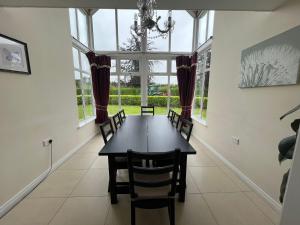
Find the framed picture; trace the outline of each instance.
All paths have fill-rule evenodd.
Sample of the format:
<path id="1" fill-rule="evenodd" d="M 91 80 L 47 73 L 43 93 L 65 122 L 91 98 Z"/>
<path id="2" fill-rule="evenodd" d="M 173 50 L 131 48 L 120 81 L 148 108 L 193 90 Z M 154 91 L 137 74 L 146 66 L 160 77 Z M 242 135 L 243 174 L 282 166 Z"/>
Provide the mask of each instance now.
<path id="1" fill-rule="evenodd" d="M 26 43 L 22 42 L 6 36 L 2 34 L 0 34 L 0 71 L 1 71 L 26 74 L 31 74 L 30 64 L 29 59 L 27 45 Z"/>
<path id="2" fill-rule="evenodd" d="M 299 80 L 300 56 L 300 25 L 255 45 L 242 51 L 241 58 L 241 75 L 240 88 L 265 87 L 271 86 L 292 85 L 297 84 Z"/>

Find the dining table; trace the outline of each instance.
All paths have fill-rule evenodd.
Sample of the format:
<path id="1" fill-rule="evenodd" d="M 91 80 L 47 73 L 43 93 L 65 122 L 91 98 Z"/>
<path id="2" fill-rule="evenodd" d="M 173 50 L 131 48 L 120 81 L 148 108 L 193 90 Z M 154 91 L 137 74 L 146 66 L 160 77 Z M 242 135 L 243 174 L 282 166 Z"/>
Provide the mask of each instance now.
<path id="1" fill-rule="evenodd" d="M 196 154 L 195 150 L 191 145 L 172 124 L 168 117 L 161 115 L 148 116 L 127 116 L 122 125 L 98 153 L 99 156 L 108 156 L 108 163 L 110 188 L 109 188 L 111 203 L 114 204 L 118 202 L 117 197 L 118 194 L 129 194 L 129 182 L 122 182 L 122 185 L 118 186 L 117 183 L 115 174 L 113 170 L 116 157 L 126 157 L 128 149 L 139 152 L 148 153 L 158 153 L 171 151 L 179 148 L 181 152 L 180 159 L 180 174 L 176 191 L 179 194 L 178 199 L 181 203 L 185 201 L 186 184 L 187 156 L 191 154 Z"/>

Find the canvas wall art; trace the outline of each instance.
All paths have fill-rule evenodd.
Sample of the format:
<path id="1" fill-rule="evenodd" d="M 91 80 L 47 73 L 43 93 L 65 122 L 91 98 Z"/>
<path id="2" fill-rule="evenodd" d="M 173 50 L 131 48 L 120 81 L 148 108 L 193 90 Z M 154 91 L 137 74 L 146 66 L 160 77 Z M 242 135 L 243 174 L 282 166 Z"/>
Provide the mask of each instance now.
<path id="1" fill-rule="evenodd" d="M 0 35 L 0 71 L 11 72 L 17 73 L 30 74 L 31 73 L 29 59 L 27 47 L 27 44 L 23 42 L 14 39 L 1 34 Z"/>
<path id="2" fill-rule="evenodd" d="M 267 86 L 288 85 L 298 84 L 299 76 L 300 54 L 300 26 L 298 26 L 258 44 L 242 51 L 241 60 L 241 78 L 239 86 L 240 88 L 263 87 Z"/>

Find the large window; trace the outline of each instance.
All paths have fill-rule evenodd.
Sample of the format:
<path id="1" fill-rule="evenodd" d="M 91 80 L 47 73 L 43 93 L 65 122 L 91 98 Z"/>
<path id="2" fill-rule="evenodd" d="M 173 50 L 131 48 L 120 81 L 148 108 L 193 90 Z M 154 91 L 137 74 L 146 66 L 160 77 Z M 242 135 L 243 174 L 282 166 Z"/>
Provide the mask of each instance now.
<path id="1" fill-rule="evenodd" d="M 88 29 L 87 16 L 83 10 L 79 9 L 69 9 L 70 27 L 71 31 L 71 35 L 79 41 L 86 46 L 89 46 L 88 37 Z"/>
<path id="2" fill-rule="evenodd" d="M 213 36 L 214 15 L 214 11 L 207 11 L 200 15 L 198 31 L 199 32 L 198 37 L 198 46 L 200 46 L 206 42 L 209 38 Z"/>
<path id="3" fill-rule="evenodd" d="M 78 117 L 80 122 L 84 121 L 90 118 L 94 117 L 95 114 L 93 97 L 92 92 L 91 76 L 89 64 L 87 57 L 81 52 L 77 49 L 73 47 L 72 51 L 73 53 L 74 74 L 75 78 L 76 90 L 77 103 L 78 111 Z"/>

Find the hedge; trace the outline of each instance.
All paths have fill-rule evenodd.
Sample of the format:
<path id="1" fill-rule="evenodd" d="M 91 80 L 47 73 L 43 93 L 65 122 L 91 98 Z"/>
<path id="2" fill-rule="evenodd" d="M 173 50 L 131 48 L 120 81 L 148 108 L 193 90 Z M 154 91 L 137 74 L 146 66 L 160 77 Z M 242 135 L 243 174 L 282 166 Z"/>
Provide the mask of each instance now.
<path id="1" fill-rule="evenodd" d="M 122 105 L 127 105 L 140 106 L 141 104 L 141 95 L 120 95 L 121 97 L 121 101 Z M 168 97 L 169 96 L 148 96 L 148 105 L 152 105 L 160 107 L 164 107 L 167 105 Z M 179 96 L 170 96 L 170 107 L 179 107 L 180 103 Z M 109 102 L 110 105 L 118 105 L 118 95 L 110 95 Z M 90 104 L 92 103 L 92 99 L 91 95 L 85 95 L 86 104 Z M 196 97 L 196 106 L 200 108 L 201 101 L 201 97 Z M 81 95 L 77 95 L 77 99 L 78 105 L 82 105 L 82 100 Z M 206 96 L 204 99 L 204 108 L 206 108 L 208 99 Z"/>
<path id="2" fill-rule="evenodd" d="M 120 90 L 121 94 L 124 95 L 140 95 L 141 90 L 140 88 L 128 87 L 121 87 Z M 176 96 L 178 96 L 179 95 L 179 91 L 177 86 L 171 86 L 170 89 L 171 95 Z M 118 95 L 118 87 L 111 86 L 110 89 L 110 95 Z M 166 86 L 159 86 L 158 89 L 159 92 L 162 93 L 168 93 L 168 87 Z M 80 92 L 78 93 L 77 91 L 77 94 L 80 94 Z"/>

